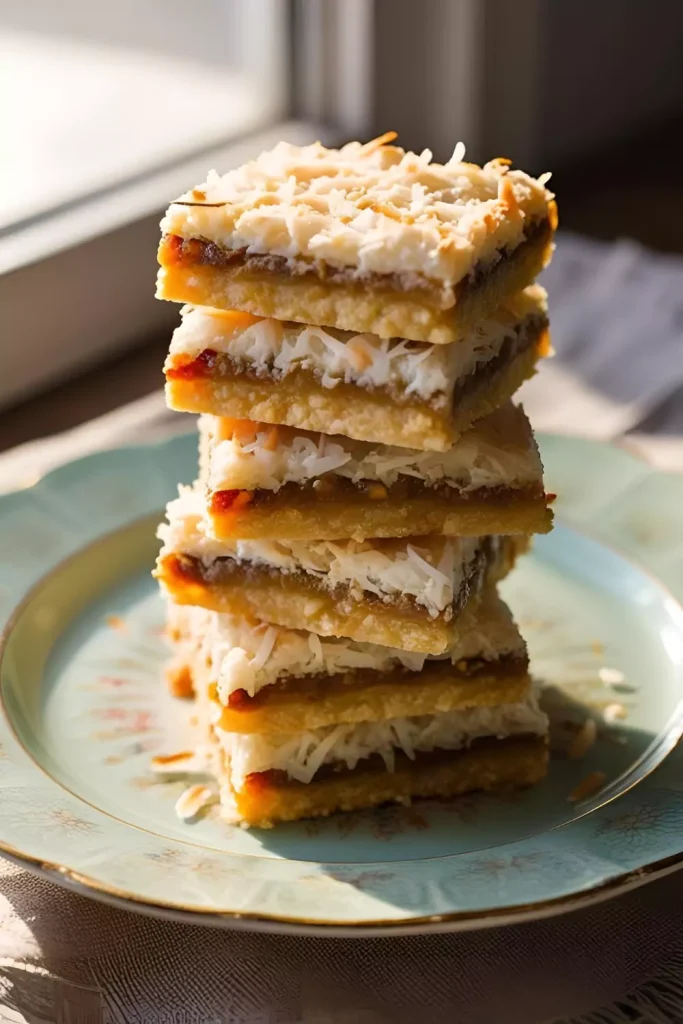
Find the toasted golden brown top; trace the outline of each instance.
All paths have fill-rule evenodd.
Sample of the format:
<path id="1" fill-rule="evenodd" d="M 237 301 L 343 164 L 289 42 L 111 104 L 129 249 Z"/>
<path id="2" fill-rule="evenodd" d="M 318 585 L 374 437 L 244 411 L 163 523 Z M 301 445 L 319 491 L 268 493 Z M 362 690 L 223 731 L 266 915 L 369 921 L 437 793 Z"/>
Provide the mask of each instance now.
<path id="1" fill-rule="evenodd" d="M 459 143 L 447 164 L 434 163 L 429 149 L 419 155 L 388 144 L 396 135 L 389 134 L 365 144 L 353 141 L 340 149 L 328 149 L 318 142 L 301 148 L 285 142 L 225 175 L 210 171 L 206 182 L 172 203 L 161 224 L 164 233 L 206 240 L 225 248 L 281 256 L 296 263 L 318 261 L 362 273 L 415 274 L 446 286 L 456 284 L 478 264 L 493 261 L 501 250 L 512 250 L 524 240 L 525 228 L 547 218 L 552 195 L 545 187 L 546 176 L 537 180 L 518 170 L 510 169 L 508 160 L 496 159 L 481 167 L 463 161 L 464 147 Z"/>

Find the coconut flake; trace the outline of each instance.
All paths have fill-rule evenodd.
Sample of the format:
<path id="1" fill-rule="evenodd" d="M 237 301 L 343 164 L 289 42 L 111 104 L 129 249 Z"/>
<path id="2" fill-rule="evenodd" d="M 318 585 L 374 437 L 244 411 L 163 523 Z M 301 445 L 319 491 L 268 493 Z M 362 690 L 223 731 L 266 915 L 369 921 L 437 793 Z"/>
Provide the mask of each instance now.
<path id="1" fill-rule="evenodd" d="M 623 704 L 616 702 L 606 705 L 602 712 L 604 721 L 608 724 L 614 724 L 620 720 L 624 720 L 627 716 L 627 711 Z"/>
<path id="2" fill-rule="evenodd" d="M 345 725 L 340 725 L 333 728 L 327 737 L 323 739 L 315 745 L 296 775 L 299 781 L 309 783 L 327 758 L 328 753 L 334 748 L 340 738 L 344 733 L 345 729 Z"/>
<path id="3" fill-rule="evenodd" d="M 464 160 L 466 149 L 465 145 L 462 141 L 458 141 L 451 156 L 447 162 L 446 166 L 461 164 Z"/>
<path id="4" fill-rule="evenodd" d="M 572 760 L 582 758 L 592 747 L 595 743 L 597 738 L 597 724 L 593 718 L 587 718 L 577 733 L 573 738 L 567 750 L 567 757 Z"/>
<path id="5" fill-rule="evenodd" d="M 316 633 L 310 633 L 308 639 L 309 647 L 313 655 L 314 665 L 322 667 L 323 663 L 324 663 L 323 650 L 320 638 Z"/>
<path id="6" fill-rule="evenodd" d="M 252 660 L 252 668 L 257 673 L 267 662 L 270 657 L 278 637 L 278 629 L 270 625 L 264 632 L 257 650 Z"/>
<path id="7" fill-rule="evenodd" d="M 155 774 L 174 775 L 202 774 L 207 771 L 206 759 L 194 751 L 183 751 L 167 755 L 158 755 L 151 758 L 150 763 L 150 768 Z"/>
<path id="8" fill-rule="evenodd" d="M 625 681 L 625 676 L 623 672 L 617 669 L 604 666 L 599 669 L 599 678 L 606 686 L 617 686 L 623 684 Z"/>
<path id="9" fill-rule="evenodd" d="M 592 771 L 571 791 L 568 797 L 569 802 L 576 803 L 584 800 L 594 795 L 603 788 L 607 780 L 606 774 L 601 771 Z"/>
<path id="10" fill-rule="evenodd" d="M 291 777 L 309 783 L 323 763 L 341 763 L 351 770 L 360 761 L 374 754 L 382 755 L 386 764 L 398 748 L 412 758 L 416 751 L 430 751 L 436 749 L 457 750 L 481 736 L 505 737 L 511 735 L 530 733 L 546 735 L 548 726 L 547 716 L 540 710 L 535 692 L 519 703 L 489 707 L 478 707 L 430 715 L 348 725 L 326 726 L 297 735 L 259 734 L 235 734 L 217 728 L 216 735 L 230 757 L 233 784 L 238 790 L 248 774 L 274 769 L 286 771 Z"/>
<path id="11" fill-rule="evenodd" d="M 183 820 L 190 820 L 198 815 L 207 806 L 218 801 L 218 795 L 207 786 L 203 785 L 193 785 L 184 791 L 178 799 L 175 805 L 176 814 Z"/>

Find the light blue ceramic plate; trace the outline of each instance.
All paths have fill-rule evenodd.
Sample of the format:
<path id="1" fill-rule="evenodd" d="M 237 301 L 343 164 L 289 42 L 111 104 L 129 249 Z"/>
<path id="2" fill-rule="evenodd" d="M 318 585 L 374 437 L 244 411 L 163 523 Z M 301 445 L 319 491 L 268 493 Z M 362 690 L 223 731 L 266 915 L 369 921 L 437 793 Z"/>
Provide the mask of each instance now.
<path id="1" fill-rule="evenodd" d="M 167 696 L 162 681 L 162 605 L 149 574 L 156 548 L 153 529 L 178 480 L 194 477 L 197 439 L 187 435 L 158 445 L 105 452 L 62 467 L 31 488 L 0 498 L 0 618 L 7 623 L 0 667 L 0 851 L 70 887 L 131 908 L 208 923 L 276 930 L 362 934 L 471 928 L 547 914 L 630 887 L 683 861 L 683 756 L 675 751 L 683 714 L 683 479 L 654 473 L 621 450 L 558 437 L 541 439 L 549 487 L 559 493 L 560 523 L 504 585 L 528 640 L 536 673 L 555 687 L 549 692 L 557 721 L 594 714 L 601 726 L 598 741 L 583 760 L 554 759 L 548 781 L 529 792 L 502 799 L 467 797 L 451 804 L 426 803 L 259 831 L 230 828 L 213 811 L 195 823 L 183 824 L 173 810 L 184 783 L 159 780 L 147 768 L 153 754 L 183 749 L 187 707 Z M 605 773 L 606 788 L 584 802 L 570 803 L 567 796 L 591 772 Z M 601 709 L 616 702 L 628 717 L 605 725 Z"/>

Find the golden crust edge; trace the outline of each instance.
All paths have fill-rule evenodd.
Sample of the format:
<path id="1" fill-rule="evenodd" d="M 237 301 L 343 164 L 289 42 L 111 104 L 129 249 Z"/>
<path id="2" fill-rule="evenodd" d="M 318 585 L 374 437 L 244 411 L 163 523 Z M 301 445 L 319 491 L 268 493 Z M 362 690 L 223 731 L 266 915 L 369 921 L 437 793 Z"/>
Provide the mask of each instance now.
<path id="1" fill-rule="evenodd" d="M 391 498 L 340 507 L 322 503 L 312 506 L 310 515 L 296 508 L 276 505 L 248 506 L 234 514 L 208 511 L 216 537 L 221 540 L 252 539 L 324 540 L 409 537 L 427 533 L 453 537 L 473 537 L 487 535 L 522 535 L 547 533 L 551 529 L 552 515 L 544 498 L 517 498 L 512 494 L 508 502 L 471 501 L 461 507 L 449 508 L 445 501 L 442 506 L 427 490 L 423 496 L 403 501 Z M 320 517 L 324 518 L 324 527 L 320 523 Z"/>

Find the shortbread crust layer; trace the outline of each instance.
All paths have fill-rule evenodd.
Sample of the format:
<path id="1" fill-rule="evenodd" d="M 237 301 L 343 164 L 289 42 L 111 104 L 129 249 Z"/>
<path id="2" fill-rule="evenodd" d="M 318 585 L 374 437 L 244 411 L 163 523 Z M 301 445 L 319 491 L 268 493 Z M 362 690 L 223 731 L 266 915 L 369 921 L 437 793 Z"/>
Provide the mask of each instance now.
<path id="1" fill-rule="evenodd" d="M 157 298 L 226 310 L 239 310 L 254 315 L 374 334 L 382 338 L 396 337 L 435 344 L 455 343 L 481 320 L 492 315 L 506 297 L 530 285 L 551 258 L 555 220 L 554 213 L 551 218 L 530 226 L 523 242 L 510 254 L 504 254 L 488 268 L 481 268 L 458 284 L 444 309 L 441 287 L 398 288 L 392 276 L 345 282 L 319 276 L 314 270 L 293 275 L 282 269 L 263 269 L 262 262 L 242 252 L 221 249 L 213 243 L 171 235 L 163 237 L 159 250 L 160 269 L 157 281 Z"/>
<path id="2" fill-rule="evenodd" d="M 167 377 L 165 389 L 168 406 L 177 411 L 243 419 L 252 418 L 269 424 L 282 424 L 306 430 L 340 434 L 360 440 L 426 450 L 445 451 L 473 424 L 505 403 L 535 371 L 538 363 L 548 352 L 547 336 L 543 334 L 536 342 L 490 374 L 482 370 L 459 396 L 452 409 L 438 409 L 425 402 L 410 398 L 399 404 L 380 390 L 370 391 L 342 382 L 333 390 L 326 390 L 307 370 L 295 370 L 278 382 L 252 378 L 242 373 L 226 376 Z"/>
<path id="3" fill-rule="evenodd" d="M 222 711 L 218 724 L 226 731 L 245 733 L 293 732 L 313 729 L 337 723 L 351 723 L 421 715 L 479 706 L 490 706 L 521 701 L 531 686 L 525 656 L 510 655 L 491 662 L 475 658 L 461 660 L 456 665 L 440 661 L 428 661 L 420 672 L 399 671 L 389 672 L 361 671 L 344 675 L 292 678 L 267 687 L 251 698 L 244 691 L 235 691 Z"/>
<path id="4" fill-rule="evenodd" d="M 235 505 L 235 492 L 216 491 L 208 508 L 216 536 L 227 539 L 237 537 L 244 539 L 286 537 L 291 540 L 352 538 L 358 540 L 374 537 L 406 537 L 424 533 L 452 536 L 480 536 L 488 534 L 544 534 L 552 528 L 552 516 L 543 487 L 539 485 L 516 489 L 492 488 L 461 495 L 448 488 L 422 488 L 421 493 L 411 496 L 403 494 L 401 487 L 381 489 L 383 485 L 374 485 L 381 496 L 374 499 L 372 486 L 361 489 L 352 486 L 336 496 L 322 493 L 313 486 L 287 485 L 277 492 L 257 492 L 248 503 Z"/>
<path id="5" fill-rule="evenodd" d="M 539 782 L 547 774 L 548 754 L 547 740 L 541 736 L 517 736 L 507 739 L 481 739 L 461 751 L 439 751 L 411 759 L 397 754 L 394 772 L 387 772 L 381 759 L 374 758 L 350 771 L 330 772 L 327 776 L 306 784 L 287 779 L 282 773 L 273 772 L 252 774 L 238 792 L 229 786 L 229 769 L 225 769 L 223 780 L 226 804 L 233 805 L 240 819 L 251 826 L 268 827 L 278 822 L 329 815 L 336 812 L 375 807 L 388 802 L 408 803 L 417 798 L 451 798 L 475 791 L 492 792 L 520 788 Z"/>

